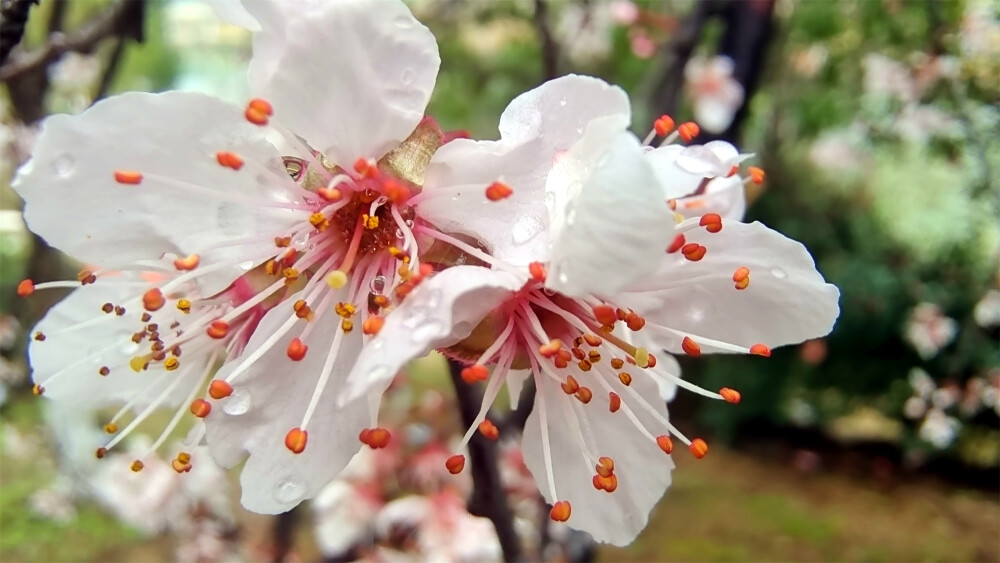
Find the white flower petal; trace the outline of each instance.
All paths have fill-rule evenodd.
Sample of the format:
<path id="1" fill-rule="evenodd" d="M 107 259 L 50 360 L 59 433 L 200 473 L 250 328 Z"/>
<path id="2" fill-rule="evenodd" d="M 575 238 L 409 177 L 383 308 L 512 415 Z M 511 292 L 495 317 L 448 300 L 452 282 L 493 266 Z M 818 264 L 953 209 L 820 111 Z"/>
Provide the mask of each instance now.
<path id="1" fill-rule="evenodd" d="M 296 221 L 297 214 L 284 210 L 256 206 L 287 197 L 280 188 L 288 179 L 279 155 L 257 127 L 247 123 L 240 108 L 203 94 L 174 92 L 162 94 L 128 93 L 101 101 L 77 116 L 55 115 L 46 120 L 30 161 L 21 168 L 12 186 L 24 200 L 26 224 L 50 244 L 83 262 L 115 268 L 170 252 L 182 257 L 223 242 L 269 233 L 281 235 Z M 260 259 L 250 247 L 230 245 L 201 253 L 201 268 L 220 262 L 232 263 L 232 267 L 199 280 L 206 295 L 219 291 L 245 272 L 236 264 Z M 238 172 L 217 164 L 217 151 L 233 151 L 249 163 Z M 137 171 L 144 175 L 140 185 L 117 184 L 115 170 Z"/>
<path id="2" fill-rule="evenodd" d="M 301 334 L 301 328 L 284 335 L 274 346 L 231 382 L 235 392 L 230 398 L 219 402 L 205 420 L 210 451 L 220 465 L 231 466 L 239 462 L 246 451 L 250 455 L 241 473 L 242 505 L 251 511 L 270 514 L 287 511 L 306 498 L 311 498 L 345 467 L 361 446 L 358 436 L 363 428 L 371 426 L 371 411 L 367 400 L 356 401 L 344 406 L 337 406 L 336 397 L 345 384 L 347 375 L 361 349 L 362 331 L 356 330 L 342 337 L 328 383 L 307 426 L 308 444 L 301 454 L 293 454 L 283 443 L 289 429 L 299 427 L 317 384 L 339 328 L 339 318 L 328 312 L 313 321 L 317 324 L 304 341 L 310 350 L 300 362 L 292 362 L 286 355 L 287 346 L 293 337 Z M 260 322 L 241 357 L 226 364 L 215 378 L 224 380 L 241 362 L 266 342 L 293 313 L 286 304 L 270 310 Z M 298 293 L 285 300 L 290 303 L 299 298 Z M 229 407 L 225 401 L 236 401 Z"/>
<path id="3" fill-rule="evenodd" d="M 417 21 L 402 2 L 379 0 L 342 0 L 335 2 L 290 2 L 274 0 L 246 2 L 245 7 L 260 22 L 262 30 L 253 36 L 254 54 L 250 67 L 251 91 L 271 102 L 278 120 L 338 164 L 348 167 L 359 157 L 379 158 L 411 133 L 421 119 L 435 82 L 440 60 L 435 39 L 428 29 Z"/>
<path id="4" fill-rule="evenodd" d="M 541 381 L 536 397 L 536 404 L 526 423 L 522 444 L 525 463 L 534 476 L 540 490 L 547 501 L 563 500 L 571 502 L 572 514 L 566 525 L 590 533 L 595 540 L 621 546 L 630 543 L 645 526 L 650 511 L 670 484 L 674 465 L 670 457 L 635 427 L 624 411 L 609 413 L 606 398 L 597 397 L 598 384 L 592 384 L 596 396 L 587 406 L 564 393 L 557 382 L 547 377 L 536 377 L 536 382 Z M 611 457 L 615 463 L 614 472 L 619 480 L 617 490 L 612 493 L 596 490 L 592 484 L 596 460 L 588 460 L 581 452 L 577 424 L 572 423 L 574 413 L 577 420 L 586 422 L 581 425 L 593 455 Z M 548 435 L 557 500 L 552 498 L 544 460 L 539 400 L 545 402 Z M 654 398 L 658 396 L 656 384 L 648 378 L 636 376 L 631 386 L 643 396 L 652 398 L 652 406 L 663 418 L 667 415 L 665 405 Z M 654 431 L 658 422 L 645 410 L 633 404 L 633 412 L 654 437 L 664 432 Z M 581 378 L 580 385 L 590 385 L 589 381 Z M 630 404 L 623 393 L 623 404 Z"/>
<path id="5" fill-rule="evenodd" d="M 772 347 L 796 343 L 829 334 L 839 313 L 839 289 L 825 282 L 805 247 L 759 223 L 746 224 L 724 220 L 722 231 L 714 234 L 698 229 L 686 234 L 686 241 L 706 245 L 706 256 L 698 262 L 687 261 L 679 252 L 664 256 L 659 271 L 645 282 L 636 285 L 621 300 L 622 304 L 635 307 L 648 321 L 644 331 L 657 324 L 691 335 L 697 335 L 746 347 L 759 343 Z M 655 334 L 659 346 L 680 353 L 682 335 L 664 332 Z M 750 284 L 745 290 L 737 290 L 731 277 L 740 266 L 750 269 Z M 719 351 L 708 347 L 702 347 L 704 352 Z"/>
<path id="6" fill-rule="evenodd" d="M 523 286 L 525 279 L 506 272 L 490 270 L 479 266 L 456 266 L 439 272 L 425 281 L 396 309 L 386 317 L 385 323 L 379 333 L 360 353 L 347 381 L 347 387 L 339 399 L 339 404 L 347 404 L 366 394 L 383 393 L 398 371 L 409 361 L 426 355 L 430 350 L 450 345 L 466 337 L 487 314 L 502 303 L 510 293 Z"/>
<path id="7" fill-rule="evenodd" d="M 420 215 L 438 228 L 451 233 L 462 233 L 476 238 L 497 258 L 516 265 L 524 265 L 544 256 L 546 240 L 544 234 L 549 222 L 544 191 L 547 175 L 557 157 L 572 146 L 582 135 L 585 127 L 592 119 L 616 115 L 623 125 L 628 123 L 630 112 L 627 95 L 620 89 L 595 78 L 571 75 L 552 80 L 518 97 L 510 103 L 500 120 L 501 141 L 475 141 L 462 139 L 450 142 L 439 149 L 428 168 L 424 190 L 448 190 L 449 196 L 432 197 L 419 205 Z M 494 181 L 501 181 L 513 188 L 513 194 L 503 201 L 485 204 L 484 189 Z"/>
<path id="8" fill-rule="evenodd" d="M 217 17 L 230 24 L 252 31 L 259 31 L 261 27 L 257 21 L 247 10 L 243 5 L 242 0 L 212 0 L 208 3 Z"/>
<path id="9" fill-rule="evenodd" d="M 508 390 L 509 400 L 512 409 L 516 409 L 525 382 L 531 375 L 531 369 L 512 369 L 508 371 L 505 381 Z"/>
<path id="10" fill-rule="evenodd" d="M 676 211 L 686 218 L 697 217 L 709 213 L 718 213 L 724 220 L 741 221 L 745 215 L 746 207 L 746 200 L 744 184 L 741 176 L 735 175 L 731 177 L 719 177 L 710 181 L 702 195 L 697 195 L 680 198 L 676 200 Z"/>
<path id="11" fill-rule="evenodd" d="M 550 241 L 548 286 L 567 295 L 614 294 L 630 283 L 653 272 L 660 256 L 672 238 L 672 214 L 662 197 L 660 186 L 635 137 L 615 128 L 614 117 L 593 121 L 588 127 L 586 136 L 561 159 L 549 177 L 546 190 L 556 195 Z"/>

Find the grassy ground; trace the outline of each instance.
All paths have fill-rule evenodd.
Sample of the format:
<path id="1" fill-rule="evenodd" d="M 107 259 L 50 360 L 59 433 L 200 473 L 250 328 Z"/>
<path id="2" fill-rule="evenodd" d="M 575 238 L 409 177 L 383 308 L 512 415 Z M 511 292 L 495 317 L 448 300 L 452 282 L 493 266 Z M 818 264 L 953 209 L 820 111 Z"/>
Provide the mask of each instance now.
<path id="1" fill-rule="evenodd" d="M 602 548 L 600 558 L 605 561 L 1000 561 L 1000 505 L 996 495 L 961 489 L 926 480 L 898 483 L 878 491 L 872 483 L 837 474 L 804 474 L 779 460 L 714 446 L 710 455 L 700 462 L 680 453 L 674 485 L 654 512 L 648 529 L 627 549 Z M 14 460 L 6 443 L 0 452 L 0 561 L 169 561 L 174 559 L 169 540 L 143 538 L 92 506 L 79 507 L 76 522 L 60 524 L 33 516 L 25 505 L 31 493 L 48 483 L 56 473 L 45 441 L 29 433 L 40 424 L 36 402 L 19 400 L 4 407 L 0 419 L 34 440 L 37 455 Z M 246 517 L 244 538 L 267 534 L 271 524 L 263 517 Z M 306 527 L 302 527 L 302 556 L 312 552 Z"/>

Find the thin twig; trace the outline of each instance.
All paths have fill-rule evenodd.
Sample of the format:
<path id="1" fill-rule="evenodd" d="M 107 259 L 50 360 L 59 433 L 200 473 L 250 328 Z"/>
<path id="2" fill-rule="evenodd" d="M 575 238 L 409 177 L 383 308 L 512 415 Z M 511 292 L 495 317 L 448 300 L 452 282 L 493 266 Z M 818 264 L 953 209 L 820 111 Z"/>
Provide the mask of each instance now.
<path id="1" fill-rule="evenodd" d="M 25 31 L 31 6 L 38 3 L 38 0 L 7 0 L 0 3 L 0 66 L 6 61 L 8 56 L 15 46 L 20 43 Z"/>
<path id="2" fill-rule="evenodd" d="M 496 530 L 505 561 L 520 561 L 524 558 L 522 548 L 513 524 L 513 518 L 500 477 L 498 466 L 499 457 L 496 443 L 476 432 L 471 439 L 468 446 L 474 488 L 467 505 L 470 513 L 490 519 Z M 483 399 L 480 387 L 468 384 L 463 381 L 460 375 L 464 365 L 449 359 L 449 367 L 464 427 L 469 427 L 474 423 Z"/>
<path id="3" fill-rule="evenodd" d="M 541 42 L 542 52 L 543 73 L 544 77 L 543 82 L 558 77 L 558 67 L 559 47 L 549 26 L 548 19 L 548 9 L 547 0 L 535 0 L 534 22 Z"/>

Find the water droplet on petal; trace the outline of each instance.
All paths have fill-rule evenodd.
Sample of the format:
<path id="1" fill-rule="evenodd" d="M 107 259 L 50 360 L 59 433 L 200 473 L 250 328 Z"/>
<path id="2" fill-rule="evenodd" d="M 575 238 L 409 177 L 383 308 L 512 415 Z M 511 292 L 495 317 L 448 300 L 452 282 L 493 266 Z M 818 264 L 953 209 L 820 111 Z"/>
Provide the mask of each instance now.
<path id="1" fill-rule="evenodd" d="M 780 268 L 775 267 L 771 269 L 771 274 L 775 277 L 781 279 L 783 279 L 787 277 L 787 272 Z"/>
<path id="2" fill-rule="evenodd" d="M 243 388 L 235 388 L 231 396 L 222 404 L 222 409 L 226 414 L 235 416 L 244 414 L 249 410 L 251 402 L 250 392 Z"/>
<path id="3" fill-rule="evenodd" d="M 251 270 L 254 266 L 254 262 L 252 261 L 246 261 L 238 264 L 238 267 L 242 270 L 247 271 Z"/>
<path id="4" fill-rule="evenodd" d="M 304 497 L 305 491 L 305 487 L 300 483 L 291 479 L 287 479 L 280 482 L 274 490 L 274 496 L 277 501 L 283 503 L 294 503 L 299 501 Z"/>
<path id="5" fill-rule="evenodd" d="M 516 244 L 522 244 L 530 240 L 540 233 L 544 230 L 544 224 L 536 217 L 528 215 L 521 215 L 516 218 L 514 223 L 511 227 L 512 240 Z"/>
<path id="6" fill-rule="evenodd" d="M 558 274 L 558 278 L 561 283 L 567 283 L 568 281 L 568 277 L 566 273 L 565 272 L 561 272 Z"/>
<path id="7" fill-rule="evenodd" d="M 126 356 L 133 356 L 139 351 L 140 345 L 129 340 L 127 343 L 123 345 L 121 349 L 121 353 Z"/>
<path id="8" fill-rule="evenodd" d="M 375 336 L 377 337 L 372 338 L 367 345 L 372 349 L 375 350 L 381 349 L 385 343 L 385 339 L 379 336 Z"/>
<path id="9" fill-rule="evenodd" d="M 411 338 L 414 343 L 423 344 L 427 343 L 437 337 L 441 336 L 442 330 L 444 327 L 443 323 L 437 320 L 431 319 L 421 324 L 415 328 L 411 334 Z"/>
<path id="10" fill-rule="evenodd" d="M 561 98 L 559 102 L 560 106 L 564 106 L 563 107 L 567 105 L 567 100 L 564 96 L 563 98 Z"/>
<path id="11" fill-rule="evenodd" d="M 453 326 L 452 331 L 452 335 L 457 338 L 463 339 L 469 336 L 474 328 L 475 328 L 475 324 L 467 321 L 461 321 Z"/>
<path id="12" fill-rule="evenodd" d="M 414 72 L 410 69 L 405 69 L 402 73 L 400 77 L 400 82 L 404 85 L 409 85 L 413 82 L 414 78 Z"/>
<path id="13" fill-rule="evenodd" d="M 389 201 L 387 196 L 382 195 L 377 198 L 373 203 L 374 203 L 376 207 L 379 207 L 386 204 Z"/>
<path id="14" fill-rule="evenodd" d="M 383 292 L 385 287 L 386 277 L 383 275 L 377 275 L 370 280 L 369 288 L 371 292 L 376 295 L 381 295 Z"/>
<path id="15" fill-rule="evenodd" d="M 405 328 L 412 329 L 424 322 L 428 316 L 428 310 L 425 308 L 416 304 L 407 309 L 403 315 L 402 323 Z"/>
<path id="16" fill-rule="evenodd" d="M 544 201 L 546 206 L 549 211 L 553 211 L 556 201 L 556 194 L 553 192 L 546 192 L 544 196 Z"/>
<path id="17" fill-rule="evenodd" d="M 568 211 L 566 221 L 566 225 L 573 225 L 575 222 L 576 212 L 575 207 L 571 207 Z"/>
<path id="18" fill-rule="evenodd" d="M 53 160 L 52 165 L 54 172 L 60 177 L 65 178 L 71 175 L 75 167 L 75 159 L 69 154 L 62 154 Z"/>
<path id="19" fill-rule="evenodd" d="M 384 365 L 377 365 L 368 370 L 368 378 L 372 380 L 376 380 L 381 379 L 389 375 L 389 367 Z"/>

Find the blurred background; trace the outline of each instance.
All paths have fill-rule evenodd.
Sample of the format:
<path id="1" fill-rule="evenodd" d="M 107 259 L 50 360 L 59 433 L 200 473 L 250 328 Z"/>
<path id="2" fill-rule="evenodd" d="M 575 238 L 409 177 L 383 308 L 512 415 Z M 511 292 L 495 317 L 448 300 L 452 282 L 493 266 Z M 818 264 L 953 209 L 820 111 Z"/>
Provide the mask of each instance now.
<path id="1" fill-rule="evenodd" d="M 639 540 L 625 550 L 596 546 L 549 530 L 515 444 L 500 443 L 500 469 L 526 552 L 552 560 L 652 561 L 815 560 L 896 561 L 1000 561 L 1000 271 L 1000 5 L 995 1 L 892 0 L 514 1 L 412 0 L 410 9 L 438 38 L 443 65 L 429 111 L 447 129 L 466 129 L 476 138 L 495 138 L 498 117 L 511 98 L 549 78 L 572 72 L 598 75 L 630 92 L 640 137 L 661 113 L 702 124 L 702 141 L 720 137 L 736 143 L 767 171 L 767 182 L 751 191 L 748 215 L 807 245 L 825 277 L 842 289 L 841 317 L 831 336 L 778 350 L 767 362 L 744 357 L 704 357 L 682 363 L 685 377 L 709 388 L 735 386 L 744 396 L 738 407 L 681 393 L 671 406 L 672 419 L 713 443 L 711 454 L 700 462 L 678 454 L 674 481 Z M 448 445 L 462 430 L 444 360 L 430 357 L 401 374 L 383 411 L 401 438 L 393 448 L 362 455 L 319 498 L 280 518 L 249 514 L 239 508 L 236 475 L 203 464 L 190 475 L 176 476 L 167 462 L 134 475 L 123 461 L 95 463 L 92 442 L 101 439 L 101 413 L 66 413 L 33 396 L 24 350 L 33 325 L 60 296 L 50 291 L 19 300 L 14 289 L 21 279 L 72 279 L 79 267 L 26 231 L 9 180 L 29 153 L 40 121 L 49 113 L 79 113 L 97 99 L 127 90 L 198 89 L 242 105 L 250 36 L 217 20 L 207 3 L 187 0 L 41 2 L 31 8 L 23 40 L 0 69 L 0 351 L 0 560 L 9 561 L 334 561 L 360 559 L 498 560 L 501 550 L 489 521 L 464 512 L 470 484 L 441 476 Z M 3 1 L 6 22 L 30 3 Z"/>

